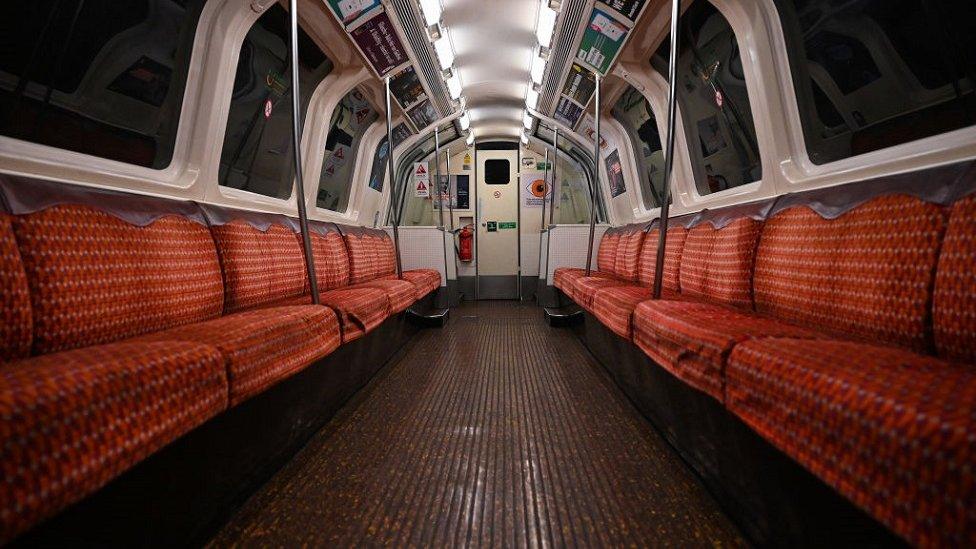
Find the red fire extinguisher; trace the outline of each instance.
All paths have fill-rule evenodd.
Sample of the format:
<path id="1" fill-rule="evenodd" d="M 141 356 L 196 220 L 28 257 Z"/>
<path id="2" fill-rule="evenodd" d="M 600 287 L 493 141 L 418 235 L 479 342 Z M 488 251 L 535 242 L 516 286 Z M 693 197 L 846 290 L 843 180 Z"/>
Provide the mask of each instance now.
<path id="1" fill-rule="evenodd" d="M 470 225 L 468 225 L 460 229 L 458 236 L 459 243 L 458 256 L 461 261 L 472 261 L 473 257 L 473 232 Z"/>

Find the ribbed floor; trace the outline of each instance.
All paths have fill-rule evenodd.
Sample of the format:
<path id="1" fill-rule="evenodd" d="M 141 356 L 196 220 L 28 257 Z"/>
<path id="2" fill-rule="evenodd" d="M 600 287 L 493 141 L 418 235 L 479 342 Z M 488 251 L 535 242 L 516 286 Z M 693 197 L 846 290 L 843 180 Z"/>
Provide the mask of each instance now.
<path id="1" fill-rule="evenodd" d="M 422 331 L 399 362 L 393 364 L 248 502 L 213 540 L 213 545 L 431 545 L 550 546 L 575 545 L 743 545 L 738 532 L 666 443 L 645 423 L 570 332 L 547 327 L 538 307 L 485 302 L 456 308 L 446 329 Z"/>

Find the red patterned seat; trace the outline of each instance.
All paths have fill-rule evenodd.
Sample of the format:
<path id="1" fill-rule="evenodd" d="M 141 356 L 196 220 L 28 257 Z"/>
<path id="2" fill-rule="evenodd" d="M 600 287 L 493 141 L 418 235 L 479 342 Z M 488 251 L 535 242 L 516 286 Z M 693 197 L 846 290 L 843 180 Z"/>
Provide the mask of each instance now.
<path id="1" fill-rule="evenodd" d="M 764 314 L 846 338 L 854 338 L 897 345 L 923 352 L 932 350 L 926 323 L 928 319 L 940 240 L 945 230 L 946 216 L 942 207 L 905 195 L 890 195 L 875 198 L 833 219 L 826 219 L 808 207 L 795 207 L 782 211 L 766 221 L 757 250 L 754 282 L 756 310 Z"/>
<path id="2" fill-rule="evenodd" d="M 945 358 L 976 364 L 976 196 L 971 196 L 957 202 L 953 207 L 939 257 L 934 293 L 933 318 L 935 344 L 939 355 Z"/>
<path id="3" fill-rule="evenodd" d="M 579 305 L 585 309 L 592 312 L 592 305 L 595 294 L 600 290 L 616 287 L 632 285 L 634 281 L 621 278 L 614 275 L 597 275 L 599 276 L 580 277 L 576 279 L 573 285 L 572 296 L 573 300 Z"/>
<path id="4" fill-rule="evenodd" d="M 601 238 L 598 248 L 596 269 L 591 271 L 590 277 L 616 278 L 615 270 L 617 251 L 621 236 L 617 231 L 609 230 Z M 574 300 L 575 284 L 578 279 L 586 276 L 585 269 L 568 267 L 561 267 L 554 270 L 553 277 L 553 285 L 569 298 Z"/>
<path id="5" fill-rule="evenodd" d="M 749 309 L 753 307 L 752 290 L 752 280 L 756 245 L 763 224 L 750 218 L 740 218 L 718 229 L 709 222 L 703 222 L 689 230 L 682 249 L 680 267 L 680 291 L 684 296 Z"/>
<path id="6" fill-rule="evenodd" d="M 976 468 L 976 368 L 894 348 L 850 342 L 768 339 L 743 342 L 732 351 L 727 368 L 727 407 L 770 442 L 904 538 L 916 546 L 976 546 Z"/>
<path id="7" fill-rule="evenodd" d="M 413 269 L 411 270 L 403 271 L 403 279 L 411 282 L 415 287 L 415 296 L 417 300 L 421 299 L 440 288 L 441 284 L 441 276 L 440 272 L 434 269 Z"/>
<path id="8" fill-rule="evenodd" d="M 169 341 L 152 343 L 122 342 L 51 354 L 0 365 L 0 473 L 0 543 L 9 542 L 15 535 L 93 492 L 130 467 L 227 407 L 228 390 L 225 363 L 216 348 L 194 343 Z"/>
<path id="9" fill-rule="evenodd" d="M 645 242 L 641 249 L 638 265 L 638 286 L 631 285 L 611 287 L 597 290 L 593 297 L 591 311 L 598 320 L 621 337 L 630 340 L 632 336 L 632 316 L 635 308 L 640 302 L 651 299 L 656 269 L 656 257 L 658 245 L 659 229 L 654 227 L 644 238 Z M 687 232 L 681 225 L 669 226 L 665 258 L 662 298 L 673 299 L 678 297 L 678 279 L 681 254 Z"/>
<path id="10" fill-rule="evenodd" d="M 819 333 L 772 319 L 722 306 L 684 299 L 676 301 L 664 300 L 644 301 L 637 305 L 633 317 L 633 336 L 635 344 L 657 363 L 690 385 L 724 402 L 725 363 L 729 354 L 738 343 L 755 338 L 772 337 L 821 338 Z"/>
<path id="11" fill-rule="evenodd" d="M 0 213 L 0 363 L 26 357 L 30 354 L 32 339 L 32 321 L 30 297 L 27 280 L 15 238 L 10 217 Z"/>
<path id="12" fill-rule="evenodd" d="M 344 236 L 350 263 L 350 284 L 357 284 L 377 279 L 396 272 L 395 258 L 389 256 L 385 248 L 386 235 L 384 231 L 359 228 L 346 228 Z"/>
<path id="13" fill-rule="evenodd" d="M 346 343 L 355 340 L 376 328 L 390 315 L 389 299 L 384 291 L 374 288 L 363 287 L 357 288 L 347 287 L 320 292 L 320 302 L 325 305 L 335 310 L 338 315 L 342 333 L 342 341 Z"/>
<path id="14" fill-rule="evenodd" d="M 416 300 L 417 288 L 413 283 L 407 280 L 398 279 L 393 275 L 388 275 L 388 278 L 377 279 L 351 286 L 351 288 L 366 288 L 379 290 L 384 293 L 389 303 L 389 314 L 392 315 L 403 311 L 410 307 Z"/>
<path id="15" fill-rule="evenodd" d="M 294 230 L 282 224 L 273 223 L 264 231 L 245 221 L 236 219 L 226 223 L 212 226 L 211 230 L 218 249 L 223 270 L 225 289 L 225 314 L 257 307 L 264 307 L 293 302 L 295 298 L 308 293 L 307 274 L 303 250 L 296 239 Z"/>
<path id="16" fill-rule="evenodd" d="M 146 341 L 163 341 L 168 340 L 189 341 L 207 344 L 219 350 L 226 364 L 229 379 L 230 405 L 235 405 L 305 368 L 316 360 L 334 351 L 341 342 L 339 323 L 335 313 L 327 307 L 312 305 L 263 308 L 239 312 L 209 321 L 174 328 L 145 336 Z"/>
<path id="17" fill-rule="evenodd" d="M 33 353 L 42 354 L 117 341 L 171 327 L 218 318 L 223 307 L 223 288 L 216 249 L 207 226 L 173 214 L 160 217 L 143 226 L 135 225 L 89 206 L 59 205 L 28 214 L 14 216 L 13 226 L 30 289 L 34 330 Z"/>
<path id="18" fill-rule="evenodd" d="M 575 301 L 574 294 L 575 285 L 578 280 L 586 276 L 585 269 L 575 268 L 560 268 L 555 270 L 553 278 L 554 286 L 562 291 L 564 295 Z M 593 270 L 590 274 L 591 277 L 597 277 L 615 279 L 615 274 L 608 272 L 604 272 L 597 270 Z"/>

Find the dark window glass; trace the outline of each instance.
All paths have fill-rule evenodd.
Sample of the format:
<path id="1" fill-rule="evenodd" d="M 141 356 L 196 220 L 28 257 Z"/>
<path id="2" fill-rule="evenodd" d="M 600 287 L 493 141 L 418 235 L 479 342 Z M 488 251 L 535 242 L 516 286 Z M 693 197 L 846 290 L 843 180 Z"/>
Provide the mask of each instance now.
<path id="1" fill-rule="evenodd" d="M 356 158 L 362 137 L 369 126 L 378 119 L 378 114 L 359 90 L 354 89 L 341 100 L 334 111 L 325 148 L 317 196 L 317 207 L 345 213 L 351 191 Z"/>
<path id="2" fill-rule="evenodd" d="M 156 169 L 166 168 L 172 159 L 195 31 L 205 0 L 178 2 L 170 0 L 134 0 L 122 2 L 114 0 L 13 0 L 0 3 L 0 134 L 45 145 Z"/>
<path id="3" fill-rule="evenodd" d="M 559 152 L 558 161 L 553 164 L 556 170 L 556 200 L 554 216 L 554 223 L 570 224 L 588 223 L 590 216 L 590 182 L 592 178 L 592 157 L 575 145 L 573 141 L 566 139 L 564 133 L 560 132 L 558 143 Z M 553 129 L 541 121 L 537 126 L 535 136 L 547 144 L 550 151 L 550 163 L 552 159 Z M 602 220 L 603 214 L 602 209 L 598 213 Z"/>
<path id="4" fill-rule="evenodd" d="M 635 153 L 638 170 L 641 175 L 640 183 L 646 209 L 658 207 L 662 204 L 664 182 L 664 152 L 656 121 L 648 101 L 636 88 L 629 85 L 612 109 L 612 115 L 625 129 L 630 139 Z"/>
<path id="5" fill-rule="evenodd" d="M 287 11 L 276 3 L 253 24 L 241 46 L 220 162 L 219 185 L 282 199 L 290 198 L 293 189 L 294 166 L 292 126 L 289 18 Z M 325 76 L 332 70 L 332 64 L 304 31 L 299 28 L 299 78 L 302 120 L 312 93 Z"/>
<path id="6" fill-rule="evenodd" d="M 503 159 L 487 159 L 484 164 L 485 174 L 485 183 L 488 185 L 507 185 L 510 181 L 510 161 Z"/>
<path id="7" fill-rule="evenodd" d="M 973 88 L 973 76 L 976 72 L 976 17 L 971 0 L 863 0 L 852 2 L 839 2 L 835 0 L 776 0 L 783 25 L 808 153 L 814 164 L 826 163 L 954 130 L 976 124 L 976 99 Z"/>
<path id="8" fill-rule="evenodd" d="M 698 0 L 691 5 L 683 16 L 677 68 L 677 99 L 689 145 L 698 193 L 705 195 L 760 180 L 763 175 L 754 122 L 737 39 L 728 21 L 706 0 Z M 667 75 L 670 43 L 665 41 L 652 59 L 652 63 L 662 75 Z"/>

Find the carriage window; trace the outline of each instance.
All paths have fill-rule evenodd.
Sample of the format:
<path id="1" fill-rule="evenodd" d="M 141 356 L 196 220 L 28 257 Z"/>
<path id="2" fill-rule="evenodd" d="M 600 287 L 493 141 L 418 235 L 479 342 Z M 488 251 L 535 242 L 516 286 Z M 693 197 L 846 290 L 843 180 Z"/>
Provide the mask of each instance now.
<path id="1" fill-rule="evenodd" d="M 293 193 L 294 161 L 292 149 L 291 69 L 289 58 L 289 18 L 285 9 L 276 3 L 256 21 L 247 34 L 241 47 L 220 162 L 219 185 L 287 200 Z M 312 92 L 332 69 L 332 63 L 305 32 L 299 29 L 299 81 L 301 97 L 301 115 L 303 119 Z"/>
<path id="2" fill-rule="evenodd" d="M 593 164 L 590 156 L 572 143 L 561 132 L 558 142 L 559 153 L 558 160 L 555 164 L 557 184 L 555 186 L 557 190 L 554 217 L 554 222 L 558 224 L 580 224 L 589 222 L 591 197 L 589 192 Z M 553 139 L 553 129 L 543 123 L 539 123 L 534 136 L 551 146 Z M 598 211 L 598 216 L 602 219 L 604 215 L 602 211 Z"/>
<path id="3" fill-rule="evenodd" d="M 36 0 L 0 2 L 0 135 L 85 154 L 162 170 L 171 164 L 194 36 L 204 0 L 173 2 L 90 0 Z"/>
<path id="4" fill-rule="evenodd" d="M 337 106 L 333 114 L 325 149 L 317 196 L 317 207 L 344 213 L 347 208 L 352 185 L 352 179 L 355 168 L 355 160 L 361 140 L 367 128 L 378 119 L 378 114 L 359 90 L 354 89 L 345 96 Z"/>
<path id="5" fill-rule="evenodd" d="M 681 20 L 682 27 L 677 70 L 677 99 L 687 137 L 698 191 L 705 195 L 757 181 L 762 177 L 761 160 L 740 51 L 735 34 L 727 20 L 709 2 L 698 0 L 690 6 Z M 670 44 L 665 40 L 651 61 L 661 75 L 667 75 Z"/>
<path id="6" fill-rule="evenodd" d="M 973 78 L 976 73 L 976 19 L 972 15 L 972 0 L 870 0 L 842 3 L 831 0 L 776 0 L 783 24 L 809 157 L 814 163 L 821 164 L 889 147 L 976 124 L 976 101 Z"/>
<path id="7" fill-rule="evenodd" d="M 655 118 L 648 101 L 636 88 L 629 85 L 612 110 L 612 115 L 625 128 L 633 146 L 635 153 L 638 170 L 641 175 L 640 181 L 645 208 L 652 209 L 661 206 L 664 184 L 664 153 Z"/>
<path id="8" fill-rule="evenodd" d="M 487 159 L 484 164 L 485 174 L 485 184 L 490 185 L 507 185 L 510 181 L 510 161 L 503 159 Z"/>

